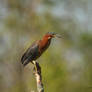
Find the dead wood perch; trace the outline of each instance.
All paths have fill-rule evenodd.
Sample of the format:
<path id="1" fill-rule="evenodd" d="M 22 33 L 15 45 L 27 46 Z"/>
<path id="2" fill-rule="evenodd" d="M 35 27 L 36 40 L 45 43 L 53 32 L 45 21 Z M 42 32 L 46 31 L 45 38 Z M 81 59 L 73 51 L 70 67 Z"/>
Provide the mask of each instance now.
<path id="1" fill-rule="evenodd" d="M 37 88 L 38 92 L 44 92 L 44 90 L 42 80 L 41 72 L 41 68 L 39 64 L 40 63 L 35 62 L 34 74 L 36 79 L 37 84 Z"/>

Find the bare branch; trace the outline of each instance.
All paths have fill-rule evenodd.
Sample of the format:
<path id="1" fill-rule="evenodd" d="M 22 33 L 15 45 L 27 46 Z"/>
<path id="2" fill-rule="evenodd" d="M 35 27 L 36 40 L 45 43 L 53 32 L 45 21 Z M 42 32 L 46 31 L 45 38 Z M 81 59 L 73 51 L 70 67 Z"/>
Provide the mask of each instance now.
<path id="1" fill-rule="evenodd" d="M 35 65 L 34 72 L 37 84 L 37 88 L 38 92 L 44 92 L 44 90 L 42 80 L 41 72 L 41 68 L 39 64 L 40 63 L 35 62 Z"/>

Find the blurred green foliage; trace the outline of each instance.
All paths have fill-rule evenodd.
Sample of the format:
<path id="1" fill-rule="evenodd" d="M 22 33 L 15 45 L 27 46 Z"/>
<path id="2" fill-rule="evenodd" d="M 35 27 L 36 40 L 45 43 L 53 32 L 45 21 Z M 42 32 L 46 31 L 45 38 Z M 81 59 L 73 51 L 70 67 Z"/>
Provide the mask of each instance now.
<path id="1" fill-rule="evenodd" d="M 36 82 L 34 76 L 32 72 L 33 68 L 32 64 L 29 64 L 27 67 L 23 68 L 20 62 L 20 59 L 25 50 L 36 40 L 41 39 L 43 35 L 47 32 L 56 32 L 60 34 L 62 34 L 62 39 L 53 39 L 51 45 L 47 51 L 38 59 L 42 68 L 42 72 L 44 87 L 46 92 L 92 92 L 92 60 L 92 28 L 90 31 L 88 28 L 89 24 L 88 23 L 87 9 L 85 8 L 88 2 L 89 1 L 81 0 L 30 0 L 1 0 L 0 3 L 0 90 L 3 92 L 29 92 L 34 91 L 36 92 Z"/>

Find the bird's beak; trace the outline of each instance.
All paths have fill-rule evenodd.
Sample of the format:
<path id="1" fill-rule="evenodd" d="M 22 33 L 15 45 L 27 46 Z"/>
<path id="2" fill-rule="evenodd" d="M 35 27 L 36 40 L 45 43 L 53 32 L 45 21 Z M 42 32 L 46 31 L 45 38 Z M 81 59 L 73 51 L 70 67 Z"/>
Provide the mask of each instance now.
<path id="1" fill-rule="evenodd" d="M 63 37 L 59 34 L 55 34 L 54 37 L 61 38 Z"/>

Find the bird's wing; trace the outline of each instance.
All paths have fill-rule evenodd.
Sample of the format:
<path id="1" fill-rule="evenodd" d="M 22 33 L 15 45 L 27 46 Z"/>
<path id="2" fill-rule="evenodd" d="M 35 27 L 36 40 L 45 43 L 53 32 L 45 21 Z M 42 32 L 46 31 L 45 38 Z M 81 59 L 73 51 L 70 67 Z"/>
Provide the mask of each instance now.
<path id="1" fill-rule="evenodd" d="M 34 42 L 36 43 L 33 43 L 23 55 L 21 59 L 22 64 L 27 63 L 30 61 L 31 61 L 38 55 L 39 51 L 39 47 L 38 42 Z"/>

